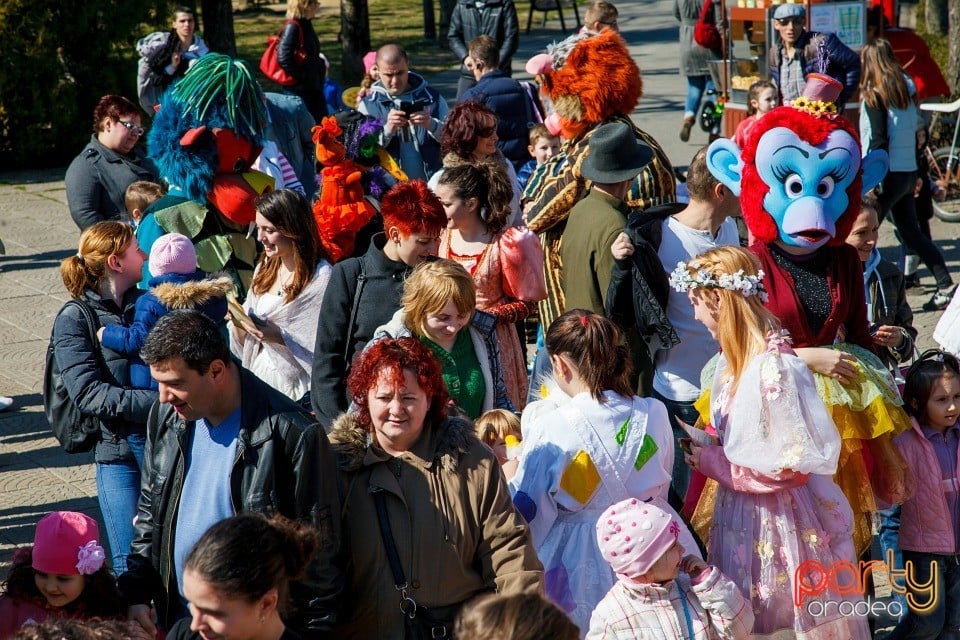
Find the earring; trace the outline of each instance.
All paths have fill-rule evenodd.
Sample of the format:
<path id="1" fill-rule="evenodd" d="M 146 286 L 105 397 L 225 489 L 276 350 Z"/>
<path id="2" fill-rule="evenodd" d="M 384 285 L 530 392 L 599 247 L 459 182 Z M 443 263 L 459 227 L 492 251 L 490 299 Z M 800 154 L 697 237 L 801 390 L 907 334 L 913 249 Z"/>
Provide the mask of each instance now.
<path id="1" fill-rule="evenodd" d="M 485 207 L 481 207 L 479 213 L 482 221 L 486 222 L 488 219 L 488 215 L 487 211 Z"/>
<path id="2" fill-rule="evenodd" d="M 260 624 L 263 625 L 265 624 L 265 616 L 262 615 L 261 617 Z"/>

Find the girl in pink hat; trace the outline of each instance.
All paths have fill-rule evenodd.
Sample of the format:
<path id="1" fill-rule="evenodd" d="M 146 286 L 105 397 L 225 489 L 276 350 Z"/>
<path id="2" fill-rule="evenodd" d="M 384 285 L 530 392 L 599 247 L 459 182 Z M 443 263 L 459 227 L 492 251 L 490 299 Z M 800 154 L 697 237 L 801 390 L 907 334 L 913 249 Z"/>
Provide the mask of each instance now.
<path id="1" fill-rule="evenodd" d="M 750 606 L 735 584 L 717 568 L 692 555 L 687 555 L 679 537 L 681 525 L 673 516 L 652 504 L 632 498 L 611 506 L 601 515 L 596 528 L 597 541 L 604 560 L 611 566 L 618 580 L 592 613 L 587 640 L 614 640 L 620 638 L 682 638 L 692 640 L 745 640 L 750 637 L 754 616 Z"/>
<path id="2" fill-rule="evenodd" d="M 119 595 L 102 546 L 96 521 L 82 513 L 62 511 L 48 514 L 37 525 L 33 546 L 20 549 L 14 553 L 12 565 L 0 592 L 0 640 L 10 638 L 24 625 L 37 623 L 51 617 L 78 618 L 123 618 Z M 130 638 L 146 638 L 131 625 Z"/>

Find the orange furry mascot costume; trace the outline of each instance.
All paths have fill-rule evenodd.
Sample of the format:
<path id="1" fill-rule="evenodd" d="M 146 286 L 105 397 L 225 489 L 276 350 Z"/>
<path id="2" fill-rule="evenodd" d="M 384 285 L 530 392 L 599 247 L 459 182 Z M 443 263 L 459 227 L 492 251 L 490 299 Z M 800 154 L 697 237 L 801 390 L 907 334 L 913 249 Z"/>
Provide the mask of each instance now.
<path id="1" fill-rule="evenodd" d="M 527 216 L 528 227 L 539 235 L 545 254 L 545 270 L 548 298 L 539 304 L 540 319 L 544 329 L 565 310 L 561 281 L 560 241 L 570 210 L 585 194 L 590 185 L 580 172 L 581 164 L 587 155 L 589 138 L 599 125 L 620 120 L 630 125 L 638 137 L 654 151 L 654 157 L 632 185 L 627 200 L 629 206 L 640 209 L 675 201 L 675 179 L 672 167 L 664 152 L 652 137 L 634 125 L 629 117 L 642 95 L 642 82 L 639 68 L 630 55 L 625 43 L 616 32 L 606 31 L 598 35 L 578 34 L 548 48 L 548 53 L 535 56 L 527 64 L 527 71 L 539 76 L 543 92 L 553 106 L 554 116 L 564 143 L 560 153 L 539 167 L 531 178 L 524 195 L 534 202 Z"/>
<path id="2" fill-rule="evenodd" d="M 316 157 L 324 167 L 321 172 L 321 184 L 320 195 L 314 206 L 314 214 L 322 244 L 332 264 L 353 254 L 356 234 L 374 218 L 376 210 L 366 198 L 361 180 L 366 168 L 346 158 L 346 149 L 341 139 L 343 132 L 335 117 L 329 116 L 323 119 L 320 125 L 313 128 L 313 140 L 316 146 Z"/>

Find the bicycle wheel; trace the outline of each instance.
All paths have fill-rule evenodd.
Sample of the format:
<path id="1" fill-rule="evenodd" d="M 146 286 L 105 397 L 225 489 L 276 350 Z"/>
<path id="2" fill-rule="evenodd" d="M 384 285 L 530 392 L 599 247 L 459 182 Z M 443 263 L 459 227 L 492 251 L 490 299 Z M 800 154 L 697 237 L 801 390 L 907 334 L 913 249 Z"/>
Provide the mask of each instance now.
<path id="1" fill-rule="evenodd" d="M 937 179 L 941 186 L 946 192 L 946 198 L 941 202 L 933 201 L 934 214 L 940 219 L 947 222 L 960 222 L 960 152 L 946 148 L 942 148 L 935 151 L 933 155 L 936 162 L 936 168 L 931 167 L 931 176 Z"/>

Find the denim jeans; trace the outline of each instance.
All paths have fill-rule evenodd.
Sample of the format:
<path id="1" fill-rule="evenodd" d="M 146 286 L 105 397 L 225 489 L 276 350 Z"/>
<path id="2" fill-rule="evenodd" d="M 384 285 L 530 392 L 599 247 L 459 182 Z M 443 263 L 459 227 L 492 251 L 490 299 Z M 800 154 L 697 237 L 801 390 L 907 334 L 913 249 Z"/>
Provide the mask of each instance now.
<path id="1" fill-rule="evenodd" d="M 881 561 L 886 562 L 888 551 L 892 550 L 894 554 L 894 567 L 899 570 L 903 568 L 903 557 L 899 545 L 899 536 L 901 508 L 898 504 L 888 509 L 878 511 L 880 522 L 877 536 L 881 553 Z M 906 612 L 906 603 L 904 595 L 893 592 L 891 598 L 896 599 Z M 902 585 L 902 580 L 897 580 L 897 583 Z"/>
<path id="2" fill-rule="evenodd" d="M 691 469 L 685 461 L 679 443 L 680 438 L 688 437 L 685 431 L 676 422 L 677 418 L 690 425 L 694 425 L 699 415 L 692 401 L 677 401 L 668 399 L 654 390 L 651 395 L 655 399 L 660 400 L 666 407 L 670 423 L 674 436 L 675 451 L 671 485 L 669 495 L 669 502 L 678 512 L 682 509 L 684 500 L 690 483 Z"/>
<path id="3" fill-rule="evenodd" d="M 918 614 L 909 609 L 886 640 L 951 640 L 960 637 L 957 631 L 960 623 L 960 556 L 954 555 L 949 556 L 914 552 L 903 550 L 902 554 L 906 566 L 909 562 L 913 572 L 907 575 L 916 583 L 923 584 L 930 581 L 931 563 L 936 563 L 939 575 L 936 584 L 937 603 L 932 610 L 923 614 Z M 923 606 L 931 597 L 927 594 L 917 594 L 918 604 Z"/>
<path id="4" fill-rule="evenodd" d="M 99 505 L 104 521 L 115 573 L 118 575 L 126 571 L 126 561 L 134 535 L 133 520 L 137 513 L 137 505 L 140 492 L 140 482 L 145 442 L 145 436 L 140 434 L 129 434 L 127 440 L 136 460 L 110 463 L 97 463 L 96 478 Z"/>
<path id="5" fill-rule="evenodd" d="M 685 102 L 685 109 L 684 116 L 696 118 L 699 108 L 701 102 L 705 93 L 715 88 L 712 80 L 709 75 L 687 75 L 687 90 Z"/>

